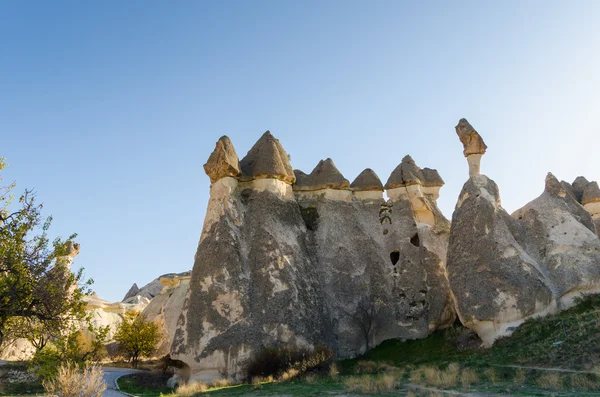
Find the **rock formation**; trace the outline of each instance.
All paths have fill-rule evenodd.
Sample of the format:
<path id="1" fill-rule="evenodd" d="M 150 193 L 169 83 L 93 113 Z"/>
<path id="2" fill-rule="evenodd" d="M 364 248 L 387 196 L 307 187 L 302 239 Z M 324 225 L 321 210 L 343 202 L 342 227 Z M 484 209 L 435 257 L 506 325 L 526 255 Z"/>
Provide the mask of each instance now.
<path id="1" fill-rule="evenodd" d="M 590 182 L 586 187 L 582 195 L 582 203 L 585 209 L 589 212 L 592 217 L 594 224 L 595 224 L 596 234 L 600 236 L 600 190 L 597 182 Z"/>
<path id="2" fill-rule="evenodd" d="M 469 175 L 472 176 L 480 174 L 480 164 L 482 155 L 485 154 L 487 147 L 483 140 L 476 130 L 471 126 L 467 120 L 463 118 L 459 122 L 455 129 L 464 148 L 464 155 L 467 159 L 469 167 Z"/>
<path id="3" fill-rule="evenodd" d="M 162 334 L 162 338 L 155 354 L 161 356 L 168 354 L 172 343 L 177 324 L 178 318 L 181 312 L 188 289 L 191 276 L 191 272 L 176 274 L 169 274 L 159 277 L 159 281 L 164 286 L 160 293 L 153 298 L 143 310 L 142 313 L 148 320 L 156 323 L 159 327 Z"/>
<path id="4" fill-rule="evenodd" d="M 189 365 L 194 379 L 210 379 L 224 375 L 235 376 L 244 360 L 264 346 L 286 345 L 291 347 L 310 348 L 318 344 L 330 346 L 340 358 L 355 356 L 387 339 L 423 337 L 435 329 L 453 324 L 455 316 L 451 294 L 445 273 L 445 263 L 449 224 L 437 207 L 436 200 L 443 182 L 436 170 L 420 169 L 409 156 L 404 160 L 388 187 L 389 201 L 383 199 L 383 187 L 376 173 L 369 169 L 362 172 L 351 185 L 330 159 L 320 161 L 310 174 L 292 170 L 287 154 L 276 139 L 267 131 L 240 162 L 242 176 L 227 174 L 212 182 L 208 207 L 186 299 L 178 321 L 170 356 Z M 223 169 L 224 156 L 212 153 L 212 169 Z M 363 330 L 365 321 L 373 325 L 372 330 Z"/>
<path id="5" fill-rule="evenodd" d="M 137 284 L 135 282 L 130 289 L 128 291 L 122 301 L 125 301 L 139 294 L 140 290 Z"/>
<path id="6" fill-rule="evenodd" d="M 577 178 L 573 185 L 558 181 L 552 174 L 548 174 L 544 191 L 541 196 L 510 215 L 501 207 L 498 186 L 485 175 L 473 174 L 464 186 L 453 214 L 447 260 L 447 269 L 450 286 L 455 297 L 457 313 L 463 324 L 477 332 L 486 345 L 491 345 L 496 338 L 509 334 L 527 318 L 542 315 L 571 306 L 574 298 L 582 293 L 600 291 L 600 244 L 590 213 L 577 201 L 582 199 L 588 185 L 591 198 L 595 187 L 583 178 Z"/>

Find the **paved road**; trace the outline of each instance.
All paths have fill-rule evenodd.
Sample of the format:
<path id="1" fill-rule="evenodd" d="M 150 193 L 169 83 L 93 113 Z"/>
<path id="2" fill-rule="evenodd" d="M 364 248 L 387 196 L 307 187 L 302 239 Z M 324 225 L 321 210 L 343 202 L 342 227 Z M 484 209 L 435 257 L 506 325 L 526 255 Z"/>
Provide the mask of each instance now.
<path id="1" fill-rule="evenodd" d="M 103 397 L 123 397 L 124 395 L 116 389 L 116 379 L 121 376 L 137 372 L 137 370 L 120 368 L 103 367 L 105 384 L 107 384 L 107 390 L 103 393 Z"/>

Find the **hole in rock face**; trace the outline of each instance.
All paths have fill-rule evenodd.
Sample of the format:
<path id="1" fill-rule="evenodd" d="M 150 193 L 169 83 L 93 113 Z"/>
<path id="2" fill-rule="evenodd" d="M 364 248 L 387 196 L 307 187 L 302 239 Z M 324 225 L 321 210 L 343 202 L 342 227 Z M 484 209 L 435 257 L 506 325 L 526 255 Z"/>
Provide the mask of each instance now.
<path id="1" fill-rule="evenodd" d="M 390 259 L 392 263 L 394 266 L 398 263 L 400 256 L 400 255 L 399 251 L 392 251 L 390 255 Z"/>
<path id="2" fill-rule="evenodd" d="M 415 246 L 418 247 L 420 247 L 420 239 L 418 233 L 417 233 L 410 239 L 410 243 Z"/>

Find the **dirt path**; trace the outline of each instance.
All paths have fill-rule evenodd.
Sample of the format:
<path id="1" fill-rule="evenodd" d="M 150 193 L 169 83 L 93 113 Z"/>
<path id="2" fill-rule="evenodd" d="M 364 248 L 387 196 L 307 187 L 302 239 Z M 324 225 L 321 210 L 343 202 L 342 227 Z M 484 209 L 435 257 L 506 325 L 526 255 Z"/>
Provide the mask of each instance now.
<path id="1" fill-rule="evenodd" d="M 137 372 L 139 371 L 137 370 L 123 368 L 102 367 L 104 380 L 108 388 L 103 392 L 102 397 L 122 397 L 127 396 L 120 392 L 116 383 L 116 381 L 119 377 Z"/>
<path id="2" fill-rule="evenodd" d="M 534 367 L 529 366 L 511 365 L 507 365 L 491 364 L 491 366 L 500 367 L 510 368 L 523 369 L 535 370 L 553 372 L 569 373 L 588 374 L 597 374 L 593 371 L 583 371 L 567 369 L 557 368 Z"/>
<path id="3" fill-rule="evenodd" d="M 423 386 L 415 384 L 407 384 L 407 387 L 411 389 L 415 389 L 419 390 L 439 393 L 449 395 L 459 396 L 466 397 L 505 397 L 507 394 L 486 393 L 476 392 L 464 392 L 452 390 L 437 389 L 437 388 Z"/>

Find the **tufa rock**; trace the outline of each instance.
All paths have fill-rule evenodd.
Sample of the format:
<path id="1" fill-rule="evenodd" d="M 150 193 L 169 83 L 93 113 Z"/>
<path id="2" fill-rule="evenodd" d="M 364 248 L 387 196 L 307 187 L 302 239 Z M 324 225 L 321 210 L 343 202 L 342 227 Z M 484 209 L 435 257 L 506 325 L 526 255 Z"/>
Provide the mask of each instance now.
<path id="1" fill-rule="evenodd" d="M 410 155 L 406 155 L 402 160 L 402 162 L 394 169 L 385 185 L 385 189 L 391 189 L 416 184 L 423 185 L 423 181 L 425 178 L 423 172 L 415 163 L 415 162 Z"/>
<path id="2" fill-rule="evenodd" d="M 237 154 L 230 140 L 227 136 L 222 136 L 216 143 L 216 145 L 207 162 L 204 166 L 204 170 L 209 177 L 212 184 L 223 177 L 232 177 L 237 178 L 240 174 L 240 168 Z"/>
<path id="3" fill-rule="evenodd" d="M 487 147 L 485 143 L 479 134 L 470 124 L 466 119 L 462 118 L 459 122 L 455 128 L 457 134 L 464 148 L 464 156 L 467 157 L 474 154 L 485 154 Z"/>
<path id="4" fill-rule="evenodd" d="M 366 198 L 369 193 L 381 193 L 381 183 L 373 171 L 366 170 L 355 182 L 353 189 L 378 188 L 378 192 L 350 191 L 350 185 L 330 159 L 321 161 L 309 176 L 296 169 L 294 190 L 301 190 L 289 199 L 283 199 L 273 191 L 246 184 L 232 185 L 224 195 L 212 187 L 206 219 L 196 254 L 188 291 L 177 324 L 170 353 L 171 357 L 189 364 L 192 380 L 210 380 L 226 374 L 230 377 L 238 376 L 245 360 L 265 347 L 312 348 L 319 344 L 331 347 L 338 358 L 356 357 L 385 340 L 397 338 L 422 338 L 434 330 L 451 325 L 456 318 L 452 296 L 445 273 L 445 262 L 449 228 L 440 227 L 441 221 L 422 222 L 417 214 L 435 207 L 432 193 L 421 192 L 421 209 L 414 207 L 404 186 L 396 199 L 386 202 L 379 198 Z M 413 162 L 407 169 L 407 175 L 422 172 Z M 363 327 L 365 319 L 373 322 L 366 335 Z"/>
<path id="5" fill-rule="evenodd" d="M 547 310 L 552 304 L 552 291 L 546 285 L 538 264 L 525 249 L 523 242 L 523 232 L 517 220 L 511 217 L 500 205 L 500 198 L 497 185 L 484 175 L 474 175 L 466 182 L 461 192 L 452 218 L 447 261 L 447 271 L 451 289 L 456 299 L 457 314 L 464 325 L 476 331 L 487 347 L 499 336 L 510 334 L 510 330 L 531 316 Z"/>
<path id="6" fill-rule="evenodd" d="M 587 185 L 582 194 L 582 204 L 584 205 L 593 203 L 600 202 L 600 190 L 597 182 L 594 181 L 587 184 Z"/>
<path id="7" fill-rule="evenodd" d="M 241 181 L 250 181 L 256 179 L 261 179 L 268 178 L 280 180 L 292 185 L 295 181 L 295 176 L 289 161 L 288 155 L 279 142 L 269 131 L 266 131 L 240 162 L 241 171 L 242 171 Z"/>
<path id="8" fill-rule="evenodd" d="M 423 186 L 430 187 L 442 187 L 445 183 L 436 169 L 424 168 L 422 169 L 423 177 Z"/>
<path id="9" fill-rule="evenodd" d="M 325 160 L 321 160 L 309 175 L 301 175 L 301 180 L 296 182 L 294 186 L 294 191 L 312 191 L 324 189 L 350 189 L 350 182 L 342 175 L 333 162 L 332 158 L 328 158 Z"/>
<path id="10" fill-rule="evenodd" d="M 376 174 L 372 169 L 368 168 L 363 170 L 350 185 L 350 188 L 355 191 L 383 191 L 384 189 L 383 185 L 377 174 Z"/>
<path id="11" fill-rule="evenodd" d="M 126 294 L 122 301 L 125 301 L 129 299 L 130 298 L 132 298 L 139 294 L 140 290 L 136 283 L 135 282 Z"/>
<path id="12" fill-rule="evenodd" d="M 485 154 L 487 147 L 478 132 L 471 126 L 467 120 L 463 118 L 459 122 L 455 129 L 464 149 L 463 153 L 467 159 L 469 167 L 469 175 L 471 176 L 480 174 L 480 164 L 482 155 Z"/>
<path id="13" fill-rule="evenodd" d="M 581 203 L 582 201 L 583 193 L 589 182 L 585 177 L 581 176 L 580 176 L 576 178 L 572 184 L 576 197 L 577 201 Z"/>

